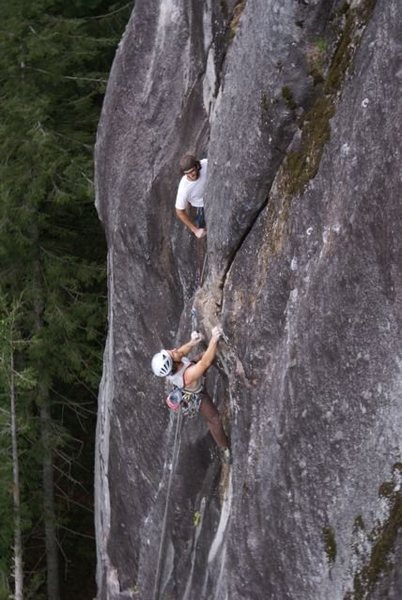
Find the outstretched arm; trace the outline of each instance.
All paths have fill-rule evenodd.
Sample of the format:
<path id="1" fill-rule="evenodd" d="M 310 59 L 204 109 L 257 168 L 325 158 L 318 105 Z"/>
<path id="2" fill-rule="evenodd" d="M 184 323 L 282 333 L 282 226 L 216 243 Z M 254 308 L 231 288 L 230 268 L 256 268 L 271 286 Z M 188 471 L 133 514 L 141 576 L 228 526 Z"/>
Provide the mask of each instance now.
<path id="1" fill-rule="evenodd" d="M 194 347 L 203 340 L 203 336 L 199 332 L 192 332 L 190 341 L 178 348 L 171 351 L 175 353 L 174 360 L 180 360 L 190 352 L 193 347 Z"/>
<path id="2" fill-rule="evenodd" d="M 207 349 L 204 353 L 201 358 L 196 364 L 189 367 L 186 370 L 184 374 L 184 381 L 186 385 L 189 385 L 201 377 L 211 365 L 216 355 L 218 342 L 222 334 L 222 329 L 219 327 L 214 327 L 212 331 L 212 336 Z"/>
<path id="3" fill-rule="evenodd" d="M 206 231 L 205 229 L 197 228 L 195 224 L 192 222 L 187 213 L 186 210 L 176 208 L 176 214 L 179 220 L 183 222 L 186 227 L 198 238 L 202 238 L 206 235 Z"/>

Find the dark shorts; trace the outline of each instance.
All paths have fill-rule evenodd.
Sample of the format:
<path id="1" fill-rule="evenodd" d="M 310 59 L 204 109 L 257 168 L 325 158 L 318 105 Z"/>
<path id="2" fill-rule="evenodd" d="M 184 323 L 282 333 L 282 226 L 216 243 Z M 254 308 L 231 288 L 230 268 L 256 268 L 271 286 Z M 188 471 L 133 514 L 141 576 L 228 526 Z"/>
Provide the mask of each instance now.
<path id="1" fill-rule="evenodd" d="M 203 229 L 206 227 L 205 218 L 204 208 L 199 206 L 196 210 L 195 223 L 198 228 L 202 228 Z"/>

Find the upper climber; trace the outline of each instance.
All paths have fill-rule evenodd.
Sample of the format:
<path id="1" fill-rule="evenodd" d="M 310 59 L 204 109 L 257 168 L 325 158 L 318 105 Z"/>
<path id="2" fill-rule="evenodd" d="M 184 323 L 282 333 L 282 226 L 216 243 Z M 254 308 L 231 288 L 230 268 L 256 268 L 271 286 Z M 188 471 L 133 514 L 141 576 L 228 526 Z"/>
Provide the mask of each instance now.
<path id="1" fill-rule="evenodd" d="M 204 214 L 204 207 L 203 198 L 207 177 L 207 159 L 198 160 L 194 155 L 186 154 L 180 161 L 180 168 L 183 175 L 179 183 L 175 206 L 177 216 L 190 230 L 197 238 L 203 238 L 206 234 L 206 228 Z M 187 212 L 189 204 L 196 209 L 195 222 L 192 221 Z"/>
<path id="2" fill-rule="evenodd" d="M 197 332 L 192 332 L 190 341 L 180 347 L 169 350 L 163 349 L 152 357 L 152 369 L 155 375 L 161 377 L 166 377 L 177 388 L 168 396 L 167 403 L 169 407 L 175 409 L 175 404 L 193 412 L 199 412 L 203 416 L 216 443 L 222 452 L 222 458 L 228 463 L 230 459 L 230 452 L 228 439 L 223 429 L 218 411 L 211 399 L 204 389 L 204 375 L 216 356 L 218 342 L 223 333 L 221 327 L 213 327 L 212 336 L 206 351 L 195 361 L 190 361 L 187 356 L 191 349 L 203 340 L 203 336 Z"/>

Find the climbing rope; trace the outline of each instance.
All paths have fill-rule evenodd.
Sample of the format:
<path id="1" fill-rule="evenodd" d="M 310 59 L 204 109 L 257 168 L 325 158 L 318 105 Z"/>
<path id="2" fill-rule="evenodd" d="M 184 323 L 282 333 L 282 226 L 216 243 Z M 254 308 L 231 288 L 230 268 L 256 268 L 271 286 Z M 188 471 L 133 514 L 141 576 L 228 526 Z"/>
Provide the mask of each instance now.
<path id="1" fill-rule="evenodd" d="M 167 520 L 171 490 L 172 481 L 176 469 L 178 456 L 180 447 L 180 433 L 182 421 L 182 411 L 180 410 L 177 416 L 176 426 L 171 467 L 168 483 L 166 497 L 164 514 L 162 524 L 161 537 L 159 549 L 156 573 L 155 578 L 153 600 L 159 600 L 159 593 L 162 557 L 163 555 L 165 540 Z"/>
<path id="2" fill-rule="evenodd" d="M 199 288 L 201 288 L 203 284 L 205 268 L 207 263 L 208 255 L 207 251 L 206 250 L 205 254 L 201 271 L 200 276 L 199 284 Z"/>

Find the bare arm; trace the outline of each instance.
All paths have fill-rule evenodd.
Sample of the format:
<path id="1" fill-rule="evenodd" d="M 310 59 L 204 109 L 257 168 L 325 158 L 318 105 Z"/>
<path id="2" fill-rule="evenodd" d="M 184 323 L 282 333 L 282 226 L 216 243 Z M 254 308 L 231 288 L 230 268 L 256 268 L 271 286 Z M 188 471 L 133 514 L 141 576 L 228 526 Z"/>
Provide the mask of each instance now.
<path id="1" fill-rule="evenodd" d="M 192 332 L 190 341 L 178 348 L 171 351 L 176 354 L 174 358 L 176 360 L 180 360 L 190 352 L 193 347 L 194 347 L 204 339 L 201 333 L 196 332 Z"/>
<path id="2" fill-rule="evenodd" d="M 176 349 L 172 352 L 176 352 L 177 358 L 181 359 L 189 353 L 194 346 L 198 344 L 198 342 L 191 340 L 190 341 L 183 345 L 177 349 Z M 176 355 L 175 358 L 176 360 Z"/>
<path id="3" fill-rule="evenodd" d="M 195 224 L 192 222 L 187 213 L 186 210 L 176 208 L 176 215 L 180 221 L 182 221 L 185 226 L 198 238 L 200 238 L 207 234 L 205 229 L 197 228 Z"/>
<path id="4" fill-rule="evenodd" d="M 184 374 L 184 381 L 186 385 L 189 385 L 201 377 L 211 365 L 216 355 L 218 342 L 221 334 L 220 331 L 215 331 L 212 336 L 207 349 L 200 359 L 196 364 L 189 367 L 186 370 Z"/>

